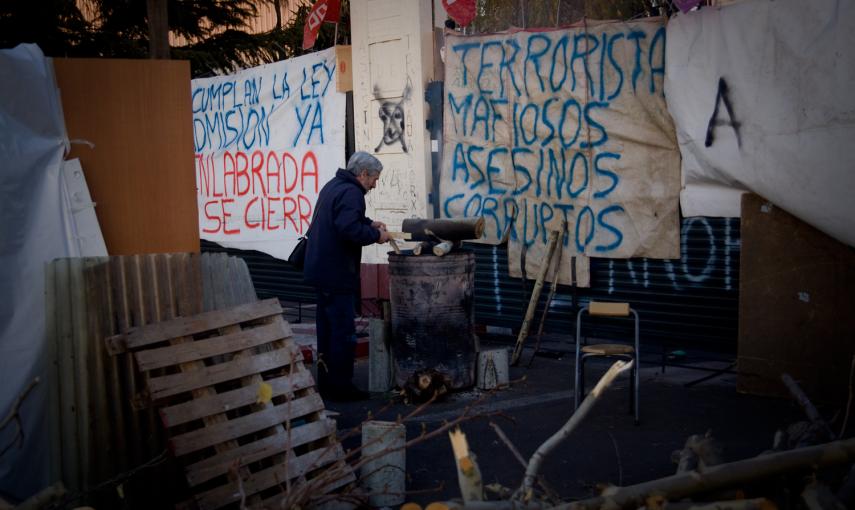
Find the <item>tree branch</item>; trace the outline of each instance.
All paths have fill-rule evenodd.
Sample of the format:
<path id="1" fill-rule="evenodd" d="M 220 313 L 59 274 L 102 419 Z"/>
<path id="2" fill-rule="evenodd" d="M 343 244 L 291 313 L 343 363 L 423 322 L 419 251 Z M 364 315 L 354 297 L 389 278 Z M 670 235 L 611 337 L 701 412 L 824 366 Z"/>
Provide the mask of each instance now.
<path id="1" fill-rule="evenodd" d="M 16 425 L 16 431 L 12 440 L 9 444 L 0 451 L 0 458 L 17 442 L 20 444 L 23 440 L 24 436 L 19 412 L 22 404 L 26 398 L 36 385 L 40 382 L 40 378 L 36 376 L 28 385 L 18 397 L 13 404 L 7 416 L 0 423 L 0 432 L 13 420 Z"/>
<path id="2" fill-rule="evenodd" d="M 551 437 L 544 442 L 535 452 L 530 459 L 518 497 L 527 501 L 531 496 L 531 490 L 540 468 L 545 458 L 559 444 L 564 441 L 585 417 L 598 400 L 600 396 L 619 374 L 630 369 L 634 362 L 616 361 L 602 377 L 593 390 L 584 400 L 577 410 L 564 425 Z"/>

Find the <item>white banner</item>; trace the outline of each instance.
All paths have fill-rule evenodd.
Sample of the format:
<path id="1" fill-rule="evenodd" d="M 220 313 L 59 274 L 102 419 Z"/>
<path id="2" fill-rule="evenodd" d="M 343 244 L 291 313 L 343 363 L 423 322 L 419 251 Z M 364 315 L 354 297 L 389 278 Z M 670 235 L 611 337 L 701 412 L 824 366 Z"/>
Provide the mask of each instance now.
<path id="1" fill-rule="evenodd" d="M 200 233 L 201 238 L 229 247 L 261 251 L 286 260 L 297 240 L 308 229 L 319 190 L 334 176 L 337 169 L 344 166 L 345 138 L 345 94 L 336 91 L 336 62 L 334 48 L 241 71 L 233 75 L 192 80 L 192 92 L 195 156 Z"/>
<path id="2" fill-rule="evenodd" d="M 850 89 L 855 81 L 855 3 L 832 0 L 817 0 L 807 3 L 798 0 L 754 1 L 676 15 L 668 24 L 667 76 L 665 83 L 668 106 L 674 118 L 683 159 L 684 189 L 680 197 L 684 216 L 740 216 L 740 191 L 751 190 L 806 222 L 845 243 L 855 246 L 855 202 L 850 198 L 855 185 L 855 158 L 848 149 L 855 139 L 855 96 Z"/>
<path id="3" fill-rule="evenodd" d="M 665 105 L 663 84 L 665 69 L 665 26 L 661 20 L 627 23 L 602 23 L 544 32 L 521 32 L 472 37 L 450 36 L 446 39 L 446 91 L 441 204 L 443 217 L 484 216 L 487 223 L 487 242 L 496 243 L 509 228 L 511 260 L 518 260 L 521 242 L 528 246 L 527 260 L 540 264 L 549 232 L 566 220 L 569 232 L 562 251 L 562 268 L 569 268 L 570 256 L 679 258 L 679 156 L 673 125 Z M 568 282 L 570 272 L 566 269 L 560 281 Z M 517 264 L 511 263 L 512 274 L 519 272 Z"/>

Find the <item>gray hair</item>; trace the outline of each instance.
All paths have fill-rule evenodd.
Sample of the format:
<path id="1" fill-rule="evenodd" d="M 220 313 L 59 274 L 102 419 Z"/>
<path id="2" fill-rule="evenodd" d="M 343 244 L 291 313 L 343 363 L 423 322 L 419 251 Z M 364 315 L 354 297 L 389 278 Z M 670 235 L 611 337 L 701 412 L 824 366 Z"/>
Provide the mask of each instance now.
<path id="1" fill-rule="evenodd" d="M 375 157 L 363 151 L 359 151 L 352 154 L 347 163 L 346 170 L 355 176 L 360 174 L 364 170 L 371 174 L 379 174 L 383 169 L 382 163 Z"/>

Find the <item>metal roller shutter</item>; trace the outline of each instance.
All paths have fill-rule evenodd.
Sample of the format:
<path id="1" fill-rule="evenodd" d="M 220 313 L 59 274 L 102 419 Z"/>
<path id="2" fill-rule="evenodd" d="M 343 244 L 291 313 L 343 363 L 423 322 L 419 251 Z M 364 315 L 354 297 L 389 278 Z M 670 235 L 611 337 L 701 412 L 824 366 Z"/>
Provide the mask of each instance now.
<path id="1" fill-rule="evenodd" d="M 591 259 L 591 288 L 577 290 L 577 301 L 583 304 L 591 300 L 628 301 L 640 314 L 643 341 L 735 354 L 737 336 L 740 238 L 738 218 L 683 218 L 681 232 L 681 260 L 631 259 Z M 528 299 L 528 294 L 524 295 L 519 279 L 509 277 L 506 246 L 491 246 L 472 243 L 468 245 L 476 252 L 476 323 L 519 329 Z M 547 333 L 570 333 L 575 331 L 575 311 L 572 287 L 559 286 L 544 328 Z M 590 321 L 592 328 L 588 334 L 604 338 L 621 337 L 631 334 L 629 321 Z M 544 289 L 536 316 L 538 321 L 546 299 L 547 289 Z M 531 293 L 532 281 L 527 286 Z"/>

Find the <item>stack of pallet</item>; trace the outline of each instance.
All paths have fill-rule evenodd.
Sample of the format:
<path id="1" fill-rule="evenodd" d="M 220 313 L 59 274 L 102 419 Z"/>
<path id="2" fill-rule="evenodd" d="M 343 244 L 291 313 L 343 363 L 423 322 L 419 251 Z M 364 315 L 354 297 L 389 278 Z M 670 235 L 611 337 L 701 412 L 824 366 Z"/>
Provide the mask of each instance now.
<path id="1" fill-rule="evenodd" d="M 240 502 L 250 507 L 277 507 L 289 488 L 299 486 L 323 473 L 337 473 L 332 479 L 325 480 L 320 492 L 328 492 L 354 481 L 354 476 L 344 462 L 344 452 L 335 438 L 335 423 L 323 416 L 323 402 L 314 388 L 313 378 L 305 366 L 277 300 L 271 299 L 148 325 L 108 340 L 110 353 L 132 351 L 139 367 L 146 375 L 150 399 L 159 406 L 163 425 L 168 431 L 170 448 L 185 467 L 186 478 L 198 508 L 213 509 Z"/>

